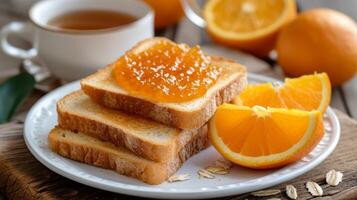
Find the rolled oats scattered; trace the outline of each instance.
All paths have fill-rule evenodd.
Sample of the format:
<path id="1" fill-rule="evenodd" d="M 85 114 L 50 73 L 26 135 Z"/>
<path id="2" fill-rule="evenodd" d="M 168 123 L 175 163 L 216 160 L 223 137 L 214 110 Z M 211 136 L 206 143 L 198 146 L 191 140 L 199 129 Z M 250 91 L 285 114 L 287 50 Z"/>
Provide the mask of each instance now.
<path id="1" fill-rule="evenodd" d="M 190 174 L 180 174 L 178 175 L 174 175 L 169 178 L 168 181 L 170 183 L 182 181 L 189 180 L 190 178 Z"/>
<path id="2" fill-rule="evenodd" d="M 229 172 L 228 170 L 222 167 L 210 166 L 208 167 L 205 168 L 205 169 L 210 172 L 214 174 L 223 175 L 228 174 Z"/>
<path id="3" fill-rule="evenodd" d="M 292 185 L 287 185 L 286 188 L 286 195 L 291 199 L 292 199 L 296 200 L 298 196 L 296 188 Z"/>
<path id="4" fill-rule="evenodd" d="M 281 193 L 281 191 L 276 189 L 271 189 L 273 190 L 264 190 L 253 192 L 250 194 L 257 197 L 264 197 L 269 196 L 276 195 L 280 193 Z"/>
<path id="5" fill-rule="evenodd" d="M 323 195 L 323 191 L 321 187 L 316 183 L 311 181 L 309 181 L 306 183 L 306 187 L 312 196 L 321 196 Z"/>
<path id="6" fill-rule="evenodd" d="M 214 179 L 216 177 L 213 175 L 214 174 L 204 169 L 200 169 L 198 172 L 199 177 L 201 178 L 201 177 L 210 179 Z"/>
<path id="7" fill-rule="evenodd" d="M 326 175 L 326 182 L 331 186 L 336 186 L 342 181 L 343 175 L 342 173 L 333 169 L 334 170 L 330 170 Z"/>

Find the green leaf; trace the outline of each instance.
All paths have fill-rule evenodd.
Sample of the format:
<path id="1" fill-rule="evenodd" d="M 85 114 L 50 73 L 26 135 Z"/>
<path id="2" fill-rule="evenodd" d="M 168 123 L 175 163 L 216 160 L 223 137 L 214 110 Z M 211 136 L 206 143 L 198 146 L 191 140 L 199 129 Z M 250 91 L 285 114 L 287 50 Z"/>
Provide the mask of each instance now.
<path id="1" fill-rule="evenodd" d="M 23 100 L 30 94 L 33 89 L 35 84 L 35 80 L 33 76 L 26 72 L 24 72 L 10 78 L 4 82 L 0 85 L 0 124 L 9 121 L 16 110 Z"/>

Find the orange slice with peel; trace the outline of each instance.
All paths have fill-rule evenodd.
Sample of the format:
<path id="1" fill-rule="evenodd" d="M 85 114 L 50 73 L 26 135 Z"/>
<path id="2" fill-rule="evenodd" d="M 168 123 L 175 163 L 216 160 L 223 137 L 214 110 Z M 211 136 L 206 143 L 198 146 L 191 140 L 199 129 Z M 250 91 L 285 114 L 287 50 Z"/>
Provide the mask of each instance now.
<path id="1" fill-rule="evenodd" d="M 308 111 L 268 108 L 257 106 L 251 107 L 239 106 L 232 104 L 224 104 L 217 109 L 215 114 L 209 123 L 209 137 L 211 142 L 220 153 L 227 159 L 239 165 L 251 168 L 260 169 L 265 169 L 279 167 L 297 161 L 309 153 L 320 141 L 324 133 L 322 116 L 319 111 Z"/>
<path id="2" fill-rule="evenodd" d="M 267 83 L 255 85 L 250 85 L 236 97 L 234 98 L 233 103 L 239 105 L 243 105 L 251 107 L 257 105 L 265 107 L 284 108 L 305 110 L 309 111 L 314 110 L 318 110 L 322 112 L 325 112 L 330 102 L 331 96 L 331 85 L 328 77 L 326 73 L 318 73 L 320 74 L 307 75 L 297 78 L 286 78 L 284 85 L 278 84 Z"/>
<path id="3" fill-rule="evenodd" d="M 296 16 L 296 5 L 295 0 L 209 0 L 205 5 L 203 13 L 207 24 L 207 28 L 208 32 L 216 42 L 230 46 L 237 47 L 255 54 L 261 57 L 265 56 L 274 48 L 277 35 L 281 28 Z"/>

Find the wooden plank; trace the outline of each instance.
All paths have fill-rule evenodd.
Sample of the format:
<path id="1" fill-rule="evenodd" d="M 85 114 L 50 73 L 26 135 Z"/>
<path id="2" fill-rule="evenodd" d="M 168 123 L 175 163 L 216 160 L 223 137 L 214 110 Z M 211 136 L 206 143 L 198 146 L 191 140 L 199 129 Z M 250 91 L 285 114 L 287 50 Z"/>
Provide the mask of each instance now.
<path id="1" fill-rule="evenodd" d="M 210 55 L 221 56 L 232 60 L 245 66 L 250 73 L 255 73 L 264 75 L 272 77 L 278 79 L 282 80 L 282 74 L 280 74 L 276 72 L 271 68 L 269 64 L 262 60 L 252 55 L 245 53 L 241 51 L 224 47 L 216 45 L 203 45 L 202 47 L 203 51 Z"/>
<path id="2" fill-rule="evenodd" d="M 318 8 L 322 7 L 331 8 L 342 12 L 350 16 L 354 19 L 357 20 L 357 11 L 356 13 L 357 5 L 357 1 L 355 0 L 298 0 L 299 5 L 302 10 L 307 10 L 313 8 Z"/>
<path id="3" fill-rule="evenodd" d="M 0 0 L 0 5 L 1 3 L 0 9 L 11 12 L 11 14 L 23 17 L 24 18 L 26 18 L 28 16 L 28 12 L 32 5 L 39 1 L 40 0 L 28 0 L 24 1 L 18 0 Z"/>
<path id="4" fill-rule="evenodd" d="M 176 33 L 175 41 L 179 43 L 185 43 L 191 46 L 199 44 L 201 44 L 201 28 L 198 27 L 185 17 L 186 18 L 182 19 L 178 26 Z"/>
<path id="5" fill-rule="evenodd" d="M 334 108 L 338 109 L 343 112 L 346 113 L 347 113 L 347 111 L 345 105 L 344 105 L 341 92 L 340 93 L 339 89 L 333 89 L 332 92 L 331 101 L 330 105 Z"/>
<path id="6" fill-rule="evenodd" d="M 343 85 L 342 90 L 341 90 L 345 98 L 344 99 L 345 102 L 352 117 L 357 118 L 357 76 L 355 76 L 354 79 L 350 80 L 350 81 Z"/>
<path id="7" fill-rule="evenodd" d="M 201 44 L 202 45 L 219 45 L 221 44 L 214 43 L 211 39 L 206 30 L 201 28 L 200 30 Z"/>
<path id="8" fill-rule="evenodd" d="M 18 73 L 18 67 L 20 66 L 21 60 L 14 58 L 11 57 L 7 55 L 3 52 L 2 48 L 0 48 L 0 60 L 1 64 L 0 65 L 0 69 L 1 73 L 0 74 L 0 82 L 1 82 L 10 76 L 14 75 Z M 8 13 L 4 11 L 1 11 L 0 14 L 0 28 L 5 25 L 12 21 L 16 20 L 20 20 L 21 18 L 15 16 Z M 4 2 L 0 2 L 1 4 Z"/>
<path id="9" fill-rule="evenodd" d="M 9 1 L 7 0 L 0 0 L 0 12 L 3 13 L 9 10 L 11 6 Z"/>
<path id="10" fill-rule="evenodd" d="M 173 26 L 168 27 L 164 30 L 162 30 L 158 36 L 165 37 L 171 40 L 175 40 L 177 29 L 177 25 L 173 25 Z"/>

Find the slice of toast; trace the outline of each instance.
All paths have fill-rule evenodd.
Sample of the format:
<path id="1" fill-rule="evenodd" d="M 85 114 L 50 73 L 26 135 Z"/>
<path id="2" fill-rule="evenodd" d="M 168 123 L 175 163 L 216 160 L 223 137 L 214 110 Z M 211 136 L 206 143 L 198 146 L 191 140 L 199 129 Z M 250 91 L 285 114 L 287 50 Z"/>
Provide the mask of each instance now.
<path id="1" fill-rule="evenodd" d="M 114 145 L 108 142 L 104 142 L 93 137 L 80 133 L 76 133 L 59 128 L 54 128 L 48 136 L 50 148 L 55 152 L 65 157 L 81 162 L 99 167 L 113 170 L 120 174 L 135 178 L 149 184 L 159 184 L 165 181 L 169 177 L 174 174 L 187 159 L 204 149 L 208 146 L 208 140 L 207 133 L 201 133 L 192 138 L 190 142 L 185 145 L 177 155 L 167 162 L 156 162 L 139 157 L 135 155 L 131 152 L 124 148 L 114 146 Z"/>
<path id="2" fill-rule="evenodd" d="M 151 160 L 160 162 L 170 160 L 197 134 L 203 134 L 207 132 L 207 126 L 205 125 L 199 129 L 189 130 L 184 130 L 170 127 L 151 120 L 132 115 L 129 115 L 122 112 L 104 107 L 94 102 L 82 91 L 76 91 L 62 98 L 57 104 L 58 119 L 59 127 L 76 132 L 81 132 L 104 141 L 108 141 L 118 146 L 125 147 L 137 155 Z"/>
<path id="3" fill-rule="evenodd" d="M 160 122 L 164 124 L 183 129 L 195 129 L 203 126 L 212 116 L 218 106 L 225 102 L 229 102 L 237 95 L 241 92 L 246 85 L 247 80 L 245 67 L 231 61 L 222 58 L 212 57 L 212 64 L 222 67 L 222 73 L 216 83 L 208 90 L 204 96 L 187 102 L 179 103 L 163 103 L 157 102 L 137 96 L 133 96 L 119 86 L 114 79 L 112 72 L 114 65 L 111 65 L 81 80 L 81 86 L 84 92 L 90 96 L 96 102 L 111 108 L 121 110 L 127 113 L 136 114 Z M 162 38 L 153 38 L 141 42 L 129 51 L 136 53 L 142 52 L 160 40 L 169 40 Z"/>

